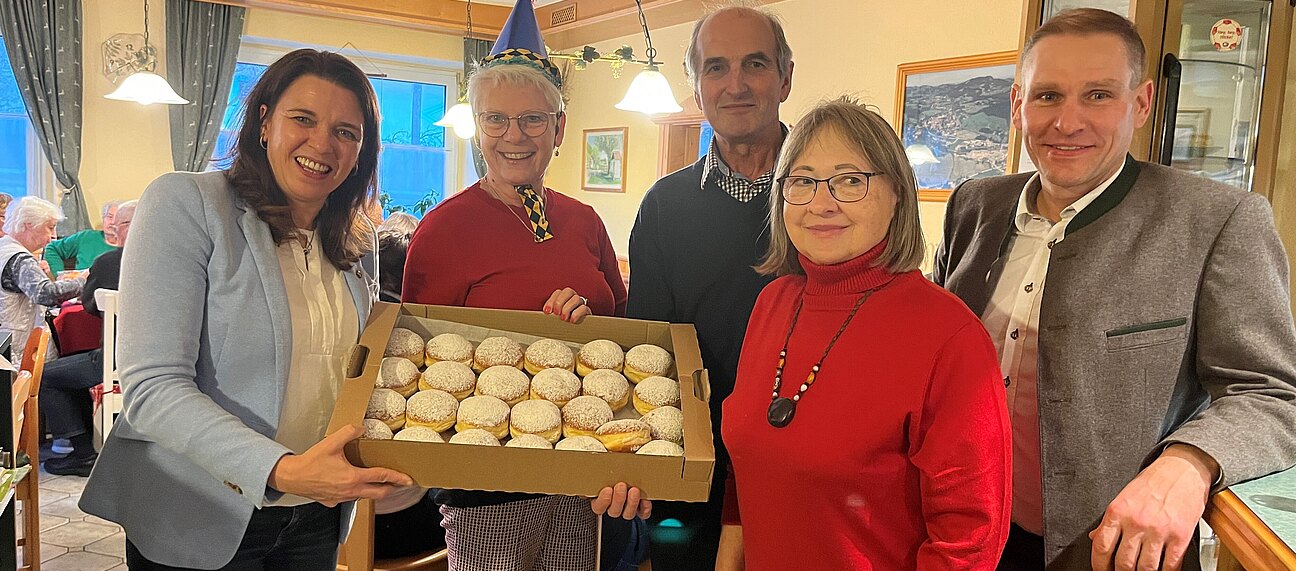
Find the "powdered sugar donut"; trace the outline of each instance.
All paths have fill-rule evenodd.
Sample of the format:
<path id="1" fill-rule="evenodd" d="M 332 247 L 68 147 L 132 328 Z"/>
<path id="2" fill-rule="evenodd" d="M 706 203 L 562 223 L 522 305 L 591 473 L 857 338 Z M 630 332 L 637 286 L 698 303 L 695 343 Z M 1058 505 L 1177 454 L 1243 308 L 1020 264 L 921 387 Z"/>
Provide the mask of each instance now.
<path id="1" fill-rule="evenodd" d="M 425 344 L 425 361 L 428 366 L 440 361 L 455 361 L 471 366 L 473 362 L 473 346 L 468 340 L 459 334 L 451 333 L 444 333 L 434 337 Z"/>
<path id="2" fill-rule="evenodd" d="M 557 368 L 569 370 L 574 370 L 575 359 L 571 348 L 561 342 L 551 339 L 541 339 L 527 347 L 524 356 L 524 366 L 527 372 L 534 375 L 545 369 L 552 368 Z"/>
<path id="3" fill-rule="evenodd" d="M 520 344 L 510 338 L 497 336 L 484 339 L 478 346 L 474 354 L 473 370 L 480 372 L 492 366 L 505 365 L 521 369 L 523 364 L 523 350 Z"/>
<path id="4" fill-rule="evenodd" d="M 511 406 L 515 405 L 528 398 L 530 386 L 530 380 L 525 373 L 518 369 L 504 365 L 496 365 L 488 368 L 481 372 L 476 385 L 475 394 L 493 396 L 502 400 Z"/>
<path id="5" fill-rule="evenodd" d="M 540 371 L 531 381 L 530 390 L 530 398 L 550 401 L 561 407 L 567 404 L 570 400 L 579 396 L 582 388 L 582 380 L 572 372 L 565 369 L 551 368 Z"/>
<path id="6" fill-rule="evenodd" d="M 630 349 L 626 354 L 624 372 L 627 378 L 632 382 L 638 383 L 645 378 L 652 376 L 664 376 L 668 374 L 673 364 L 673 359 L 669 352 L 659 346 L 648 344 L 642 344 Z"/>
<path id="7" fill-rule="evenodd" d="M 381 362 L 379 373 L 375 381 L 375 387 L 394 390 L 407 398 L 418 390 L 419 371 L 417 366 L 407 359 L 402 357 L 384 357 Z"/>
<path id="8" fill-rule="evenodd" d="M 610 340 L 603 339 L 589 342 L 582 347 L 577 357 L 576 372 L 582 376 L 588 375 L 591 371 L 599 369 L 607 369 L 619 372 L 623 370 L 625 355 L 621 346 Z"/>
<path id="9" fill-rule="evenodd" d="M 423 352 L 424 344 L 423 338 L 412 330 L 401 328 L 394 328 L 389 337 L 384 353 L 384 357 L 399 357 L 407 359 L 417 366 L 422 366 L 424 362 Z"/>
<path id="10" fill-rule="evenodd" d="M 442 390 L 461 400 L 466 398 L 472 394 L 476 383 L 476 375 L 469 366 L 453 361 L 440 361 L 429 366 L 422 374 L 419 383 L 419 390 Z"/>

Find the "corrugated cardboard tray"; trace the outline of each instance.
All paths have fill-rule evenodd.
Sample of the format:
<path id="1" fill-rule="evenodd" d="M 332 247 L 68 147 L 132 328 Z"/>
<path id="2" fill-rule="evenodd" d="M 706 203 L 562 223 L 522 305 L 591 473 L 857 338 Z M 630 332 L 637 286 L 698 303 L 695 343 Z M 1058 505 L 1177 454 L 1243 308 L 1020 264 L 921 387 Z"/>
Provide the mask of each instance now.
<path id="1" fill-rule="evenodd" d="M 419 332 L 420 319 L 434 319 L 484 327 L 499 332 L 510 332 L 580 343 L 609 338 L 627 348 L 646 342 L 661 346 L 674 355 L 684 421 L 684 457 L 512 448 L 386 440 L 357 440 L 346 447 L 347 458 L 357 466 L 390 468 L 408 474 L 425 487 L 593 496 L 603 487 L 622 481 L 640 488 L 649 499 L 704 502 L 708 497 L 715 460 L 708 404 L 709 384 L 702 364 L 694 328 L 690 325 L 594 316 L 587 317 L 579 326 L 538 312 L 423 305 L 378 303 L 346 367 L 346 376 L 329 426 L 330 433 L 347 424 L 361 424 L 391 330 L 399 325 Z"/>

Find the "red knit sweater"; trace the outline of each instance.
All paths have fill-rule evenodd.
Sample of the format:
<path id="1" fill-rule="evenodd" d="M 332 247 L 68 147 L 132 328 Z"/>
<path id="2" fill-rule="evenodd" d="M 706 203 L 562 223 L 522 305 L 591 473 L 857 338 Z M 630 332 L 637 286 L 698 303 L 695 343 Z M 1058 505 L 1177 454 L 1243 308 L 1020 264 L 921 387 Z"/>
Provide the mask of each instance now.
<path id="1" fill-rule="evenodd" d="M 979 321 L 960 300 L 912 271 L 896 275 L 869 266 L 881 250 L 881 245 L 852 261 L 820 267 L 801 257 L 806 276 L 783 276 L 764 289 L 749 322 L 734 393 L 724 403 L 722 432 L 733 466 L 727 486 L 725 523 L 741 525 L 747 569 L 923 569 L 994 570 L 1006 541 L 1010 520 L 1011 430 L 994 347 Z M 806 299 L 789 346 L 780 395 L 791 398 L 842 323 L 861 292 L 880 287 L 862 306 L 821 367 L 816 383 L 804 394 L 788 427 L 772 428 L 767 419 L 775 368 L 799 295 Z"/>
<path id="2" fill-rule="evenodd" d="M 489 195 L 478 183 L 443 202 L 425 216 L 411 239 L 405 266 L 402 300 L 415 303 L 539 311 L 553 292 L 568 286 L 588 299 L 591 311 L 597 315 L 624 315 L 627 294 L 606 228 L 593 208 L 557 192 L 546 190 L 546 214 L 555 237 L 536 244 L 523 208 L 507 206 Z"/>

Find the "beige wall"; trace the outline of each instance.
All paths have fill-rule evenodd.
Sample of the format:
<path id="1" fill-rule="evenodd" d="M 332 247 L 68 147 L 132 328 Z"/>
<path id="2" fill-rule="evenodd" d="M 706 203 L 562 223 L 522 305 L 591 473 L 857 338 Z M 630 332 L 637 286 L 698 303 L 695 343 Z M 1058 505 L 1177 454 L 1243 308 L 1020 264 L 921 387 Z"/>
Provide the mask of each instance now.
<path id="1" fill-rule="evenodd" d="M 982 2 L 949 2 L 945 0 L 914 0 L 907 2 L 884 2 L 877 0 L 786 0 L 770 6 L 783 17 L 796 64 L 791 95 L 782 109 L 782 119 L 790 123 L 821 99 L 851 93 L 878 108 L 883 116 L 894 121 L 896 67 L 901 63 L 1016 49 L 1022 4 L 1021 0 L 986 0 Z M 658 126 L 640 114 L 619 111 L 612 107 L 623 96 L 637 70 L 628 66 L 620 79 L 612 80 L 609 66 L 594 63 L 588 70 L 573 73 L 567 140 L 550 170 L 548 185 L 591 205 L 602 215 L 618 251 L 624 254 L 637 208 L 646 189 L 657 179 Z M 627 192 L 623 195 L 580 191 L 581 129 L 628 126 Z M 682 71 L 682 56 L 691 31 L 691 23 L 652 31 L 654 43 L 678 99 L 691 96 L 691 88 Z M 938 242 L 944 205 L 924 203 L 921 214 L 929 242 Z M 642 56 L 643 40 L 635 35 L 597 44 L 605 52 L 628 43 Z"/>
<path id="2" fill-rule="evenodd" d="M 84 26 L 84 87 L 81 179 L 93 223 L 97 224 L 100 205 L 109 200 L 137 198 L 150 181 L 173 168 L 170 149 L 169 112 L 164 105 L 145 106 L 102 98 L 115 87 L 103 75 L 102 42 L 113 34 L 125 32 L 137 33 L 142 30 L 142 7 L 138 0 L 97 0 L 85 3 Z M 462 59 L 462 41 L 460 37 L 387 26 L 290 14 L 251 8 L 247 14 L 244 31 L 247 36 L 337 48 L 349 41 L 365 52 L 392 54 L 455 61 Z M 164 4 L 154 3 L 150 42 L 163 47 L 165 27 L 156 15 Z M 165 73 L 165 59 L 158 67 Z"/>
<path id="3" fill-rule="evenodd" d="M 916 0 L 904 3 L 851 0 L 785 0 L 771 6 L 783 16 L 796 61 L 793 90 L 781 115 L 790 123 L 818 100 L 842 94 L 853 94 L 876 106 L 888 119 L 893 116 L 896 66 L 900 63 L 1013 49 L 1016 44 L 1021 0 L 989 0 L 977 3 L 952 3 L 941 0 Z M 621 78 L 614 79 L 609 65 L 595 64 L 588 70 L 574 73 L 570 82 L 570 109 L 566 141 L 551 167 L 548 185 L 592 205 L 602 215 L 618 251 L 625 254 L 634 217 L 644 192 L 657 178 L 659 127 L 643 115 L 616 110 L 613 106 L 623 96 L 639 66 L 627 66 Z M 114 33 L 139 30 L 140 6 L 133 0 L 101 0 L 85 3 L 85 86 L 82 181 L 92 213 L 106 200 L 135 198 L 153 178 L 171 169 L 167 107 L 139 105 L 102 99 L 113 87 L 102 75 L 101 42 Z M 339 46 L 350 40 L 364 51 L 451 60 L 462 57 L 459 37 L 384 26 L 250 9 L 245 27 L 245 35 L 322 46 Z M 629 126 L 626 193 L 585 192 L 580 189 L 582 129 Z M 681 65 L 692 24 L 653 30 L 654 43 L 679 99 L 692 96 Z M 944 205 L 923 203 L 922 214 L 930 243 L 937 240 Z M 604 52 L 629 43 L 643 56 L 642 37 L 632 36 L 599 43 Z M 154 17 L 153 39 L 160 46 L 164 26 Z M 923 22 L 919 25 L 880 25 L 898 22 Z"/>

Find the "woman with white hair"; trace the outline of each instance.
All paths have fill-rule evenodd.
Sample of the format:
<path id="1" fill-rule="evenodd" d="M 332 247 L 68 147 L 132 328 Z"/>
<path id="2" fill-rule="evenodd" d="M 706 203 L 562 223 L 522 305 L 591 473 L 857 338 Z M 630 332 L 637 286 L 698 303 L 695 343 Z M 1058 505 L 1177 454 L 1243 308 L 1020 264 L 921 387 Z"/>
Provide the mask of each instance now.
<path id="1" fill-rule="evenodd" d="M 589 206 L 544 186 L 545 173 L 564 138 L 566 121 L 560 89 L 561 77 L 538 42 L 529 0 L 520 1 L 492 53 L 469 80 L 468 95 L 477 120 L 477 142 L 488 169 L 482 179 L 426 214 L 409 244 L 401 299 L 414 303 L 540 311 L 576 324 L 588 315 L 623 316 L 627 297 L 608 233 L 597 213 Z M 441 507 L 450 567 L 462 571 L 505 569 L 556 569 L 590 571 L 596 568 L 596 517 L 588 498 L 438 489 L 434 497 Z M 593 507 L 629 518 L 648 514 L 649 505 L 635 502 L 626 510 L 623 501 L 609 511 L 607 504 Z"/>
<path id="2" fill-rule="evenodd" d="M 60 207 L 39 198 L 28 196 L 12 201 L 5 211 L 4 236 L 0 241 L 0 326 L 12 331 L 11 354 L 15 363 L 20 362 L 27 339 L 32 328 L 43 323 L 43 306 L 54 306 L 78 295 L 84 284 L 84 277 L 53 282 L 32 253 L 44 249 L 54 236 L 56 226 L 64 217 Z M 57 354 L 52 343 L 49 348 L 50 358 Z"/>

